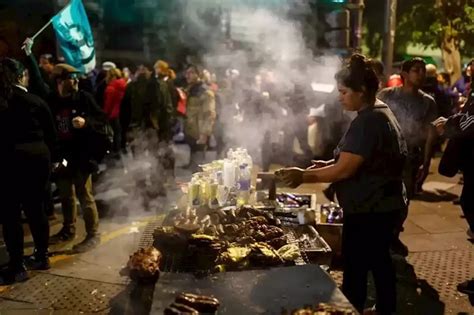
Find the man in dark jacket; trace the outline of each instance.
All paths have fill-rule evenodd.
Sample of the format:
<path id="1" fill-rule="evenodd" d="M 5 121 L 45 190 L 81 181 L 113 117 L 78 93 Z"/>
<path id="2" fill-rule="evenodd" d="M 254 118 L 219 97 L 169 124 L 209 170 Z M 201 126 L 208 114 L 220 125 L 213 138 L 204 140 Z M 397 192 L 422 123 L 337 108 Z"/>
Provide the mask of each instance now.
<path id="1" fill-rule="evenodd" d="M 122 149 L 125 149 L 126 141 L 130 142 L 135 138 L 137 133 L 143 130 L 148 119 L 146 118 L 145 105 L 147 98 L 147 94 L 150 78 L 152 75 L 151 66 L 142 64 L 138 68 L 136 73 L 137 77 L 136 80 L 128 84 L 123 98 L 121 103 L 120 114 L 120 122 L 122 129 Z"/>
<path id="2" fill-rule="evenodd" d="M 56 138 L 56 134 L 52 117 L 48 107 L 44 101 L 27 91 L 27 81 L 26 70 L 18 61 L 8 58 L 0 60 L 0 88 L 2 92 L 0 98 L 0 146 L 2 148 L 0 172 L 1 176 L 0 187 L 0 197 L 2 201 L 1 221 L 3 225 L 3 234 L 10 260 L 7 269 L 0 278 L 0 284 L 7 284 L 24 280 L 28 278 L 23 262 L 23 229 L 20 212 L 24 211 L 28 221 L 35 245 L 35 251 L 30 263 L 30 268 L 44 270 L 49 269 L 48 250 L 49 227 L 47 218 L 43 209 L 45 193 L 50 174 L 51 162 L 51 154 Z"/>
<path id="3" fill-rule="evenodd" d="M 53 236 L 51 240 L 55 242 L 72 240 L 75 236 L 75 225 L 77 214 L 76 195 L 79 200 L 83 211 L 87 235 L 84 241 L 76 245 L 73 249 L 78 252 L 82 252 L 97 246 L 100 240 L 98 233 L 98 212 L 92 191 L 92 174 L 97 168 L 97 161 L 101 159 L 105 146 L 105 115 L 96 103 L 92 95 L 78 88 L 78 71 L 72 66 L 65 64 L 57 64 L 53 72 L 57 87 L 57 93 L 51 95 L 49 102 L 56 124 L 59 138 L 56 155 L 58 166 L 56 170 L 57 180 L 64 218 L 63 227 L 60 232 Z"/>
<path id="4" fill-rule="evenodd" d="M 469 239 L 474 240 L 474 147 L 474 91 L 472 90 L 468 93 L 468 98 L 461 112 L 451 116 L 447 119 L 443 117 L 438 118 L 434 123 L 439 134 L 445 136 L 454 142 L 453 147 L 456 152 L 452 156 L 453 160 L 448 162 L 462 171 L 464 178 L 464 182 L 460 200 L 461 207 L 469 226 L 467 232 Z M 458 290 L 466 294 L 474 295 L 474 278 L 458 285 Z M 447 147 L 445 154 L 449 152 Z M 440 164 L 440 173 L 442 166 Z"/>

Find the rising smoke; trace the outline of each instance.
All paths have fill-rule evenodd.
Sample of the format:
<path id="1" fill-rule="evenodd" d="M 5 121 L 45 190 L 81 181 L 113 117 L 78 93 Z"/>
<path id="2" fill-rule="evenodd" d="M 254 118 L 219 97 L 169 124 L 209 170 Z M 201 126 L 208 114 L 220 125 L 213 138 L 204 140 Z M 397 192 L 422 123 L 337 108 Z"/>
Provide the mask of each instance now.
<path id="1" fill-rule="evenodd" d="M 232 19 L 231 27 L 244 27 L 249 37 L 244 46 L 238 48 L 223 44 L 222 30 L 209 27 L 209 18 L 214 22 L 210 24 L 220 25 L 216 19 L 224 14 L 212 1 L 188 1 L 181 13 L 186 19 L 184 39 L 197 42 L 206 47 L 205 52 L 201 58 L 203 65 L 212 71 L 218 71 L 219 82 L 221 92 L 217 95 L 220 105 L 218 131 L 223 133 L 223 142 L 229 147 L 239 146 L 248 148 L 256 162 L 260 162 L 260 150 L 269 142 L 277 142 L 281 131 L 290 132 L 293 127 L 306 128 L 306 117 L 311 107 L 318 107 L 326 103 L 324 111 L 324 124 L 320 126 L 324 146 L 332 145 L 339 140 L 341 132 L 334 132 L 334 127 L 346 119 L 337 99 L 334 76 L 341 63 L 338 56 L 325 54 L 316 56 L 307 45 L 308 39 L 304 37 L 302 23 L 288 17 L 289 7 L 282 6 L 275 10 L 234 5 L 228 18 Z M 133 157 L 124 156 L 118 168 L 107 169 L 97 187 L 99 193 L 114 190 L 125 192 L 113 207 L 117 206 L 129 212 L 138 212 L 154 206 L 148 202 L 155 202 L 163 187 L 164 171 L 160 161 L 153 152 L 157 147 L 156 139 L 148 137 L 138 137 L 134 152 Z M 311 89 L 314 83 L 330 85 L 334 86 L 331 93 L 322 93 Z M 297 12 L 308 14 L 310 8 L 301 3 Z M 263 113 L 256 118 L 254 106 L 259 106 Z M 292 143 L 286 143 L 287 150 L 292 151 Z"/>
<path id="2" fill-rule="evenodd" d="M 258 161 L 258 151 L 268 139 L 264 135 L 264 131 L 270 131 L 271 137 L 276 139 L 279 131 L 291 129 L 293 125 L 299 128 L 306 125 L 306 117 L 311 107 L 317 108 L 325 103 L 324 118 L 325 122 L 321 127 L 324 147 L 338 142 L 341 132 L 333 132 L 333 126 L 346 119 L 337 101 L 334 75 L 341 64 L 339 56 L 325 54 L 316 56 L 307 44 L 311 39 L 305 38 L 301 19 L 289 18 L 290 6 L 280 6 L 277 10 L 240 6 L 232 6 L 229 14 L 231 33 L 238 37 L 239 29 L 246 35 L 244 47 L 239 48 L 231 47 L 223 48 L 221 37 L 216 43 L 214 37 L 206 35 L 197 40 L 205 41 L 208 49 L 202 59 L 205 67 L 209 69 L 236 69 L 229 74 L 227 70 L 227 82 L 220 82 L 221 92 L 218 100 L 221 104 L 220 121 L 225 141 L 230 146 L 248 147 Z M 196 14 L 215 8 L 211 1 L 199 1 L 199 5 L 191 4 L 186 7 L 185 14 L 190 29 L 205 30 L 209 22 L 204 18 L 207 14 Z M 319 93 L 311 88 L 312 83 L 333 85 L 334 89 L 331 93 Z M 299 16 L 308 15 L 311 9 L 301 0 L 298 7 Z M 257 123 L 251 119 L 255 111 L 254 105 L 264 108 L 265 115 L 259 116 Z M 264 97 L 261 101 L 255 101 L 259 94 Z M 240 117 L 243 112 L 243 117 L 240 122 L 235 116 Z M 301 100 L 299 105 L 295 98 Z"/>

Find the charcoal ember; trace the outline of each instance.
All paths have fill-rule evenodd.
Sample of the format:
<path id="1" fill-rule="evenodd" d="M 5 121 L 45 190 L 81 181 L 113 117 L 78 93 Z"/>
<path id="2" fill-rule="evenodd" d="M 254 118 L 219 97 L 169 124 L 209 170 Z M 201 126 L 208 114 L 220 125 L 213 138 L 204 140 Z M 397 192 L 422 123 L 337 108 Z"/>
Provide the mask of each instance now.
<path id="1" fill-rule="evenodd" d="M 167 307 L 164 311 L 164 315 L 185 315 L 183 314 L 198 315 L 199 311 L 190 306 L 184 304 L 176 303 L 172 303 L 171 305 Z"/>
<path id="2" fill-rule="evenodd" d="M 269 240 L 265 242 L 269 245 L 274 249 L 277 250 L 284 246 L 288 244 L 288 242 L 286 236 L 281 236 Z"/>
<path id="3" fill-rule="evenodd" d="M 198 311 L 202 313 L 215 313 L 219 307 L 220 303 L 216 298 L 211 296 L 199 295 L 188 293 L 182 293 L 176 297 L 175 302 L 181 304 L 189 306 Z"/>
<path id="4" fill-rule="evenodd" d="M 160 251 L 153 247 L 149 247 L 147 248 L 141 248 L 130 256 L 129 260 L 127 263 L 126 269 L 128 270 L 129 275 L 132 280 L 140 282 L 153 282 L 157 280 L 159 276 L 160 272 L 159 266 L 162 258 L 162 255 Z"/>

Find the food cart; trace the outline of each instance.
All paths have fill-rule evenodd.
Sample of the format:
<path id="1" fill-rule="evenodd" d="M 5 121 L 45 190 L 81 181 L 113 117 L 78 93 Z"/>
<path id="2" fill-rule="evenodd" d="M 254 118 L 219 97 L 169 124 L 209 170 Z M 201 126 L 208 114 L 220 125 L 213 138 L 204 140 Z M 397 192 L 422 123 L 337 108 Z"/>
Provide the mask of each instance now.
<path id="1" fill-rule="evenodd" d="M 203 167 L 203 173 L 197 174 L 183 189 L 187 196 L 187 204 L 185 208 L 170 212 L 162 225 L 153 232 L 153 248 L 140 250 L 132 256 L 127 266 L 131 278 L 139 283 L 156 283 L 152 301 L 151 314 L 176 314 L 189 312 L 193 309 L 203 312 L 201 308 L 210 313 L 217 310 L 217 314 L 299 314 L 296 310 L 311 306 L 314 311 L 319 307 L 322 314 L 355 314 L 354 310 L 323 267 L 330 265 L 332 253 L 330 247 L 315 229 L 316 217 L 316 195 L 301 195 L 282 192 L 276 194 L 275 180 L 268 180 L 271 176 L 264 174 L 256 177 L 264 180 L 257 180 L 256 190 L 242 203 L 239 184 L 234 173 L 234 179 L 228 179 L 229 167 L 228 161 L 219 161 Z M 249 161 L 242 153 L 241 161 Z M 231 172 L 237 172 L 237 166 Z"/>

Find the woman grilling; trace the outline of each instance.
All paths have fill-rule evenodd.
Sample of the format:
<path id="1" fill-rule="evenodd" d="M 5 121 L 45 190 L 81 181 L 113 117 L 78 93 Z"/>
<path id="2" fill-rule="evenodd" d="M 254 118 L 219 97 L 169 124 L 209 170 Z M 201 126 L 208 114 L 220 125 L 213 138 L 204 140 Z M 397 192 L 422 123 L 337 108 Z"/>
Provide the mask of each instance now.
<path id="1" fill-rule="evenodd" d="M 334 183 L 339 203 L 345 210 L 343 228 L 342 251 L 344 261 L 343 292 L 359 312 L 363 312 L 366 296 L 368 271 L 372 272 L 375 282 L 377 298 L 376 303 L 377 314 L 391 314 L 395 311 L 396 299 L 395 273 L 389 250 L 394 227 L 399 212 L 406 204 L 402 175 L 402 171 L 406 155 L 406 145 L 401 133 L 399 124 L 387 105 L 375 98 L 379 81 L 371 65 L 371 61 L 356 53 L 350 59 L 336 75 L 340 99 L 345 110 L 359 112 L 334 152 L 334 161 L 326 163 L 315 163 L 315 168 L 306 170 L 295 168 L 288 168 L 277 171 L 277 176 L 290 187 L 295 188 L 303 183 Z"/>

